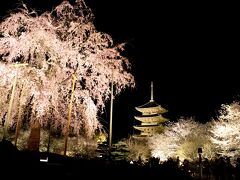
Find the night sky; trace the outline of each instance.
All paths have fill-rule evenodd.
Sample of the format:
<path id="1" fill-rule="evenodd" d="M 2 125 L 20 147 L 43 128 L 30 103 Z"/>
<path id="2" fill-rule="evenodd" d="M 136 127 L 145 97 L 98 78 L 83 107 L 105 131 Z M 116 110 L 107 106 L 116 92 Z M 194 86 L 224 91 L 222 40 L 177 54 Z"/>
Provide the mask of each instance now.
<path id="1" fill-rule="evenodd" d="M 239 21 L 237 14 L 236 5 L 232 4 L 209 3 L 195 2 L 161 2 L 154 0 L 143 1 L 137 0 L 86 0 L 86 2 L 92 10 L 95 16 L 95 25 L 98 30 L 110 34 L 116 43 L 121 42 L 127 42 L 125 55 L 129 58 L 132 65 L 132 72 L 135 77 L 136 83 L 136 89 L 126 89 L 120 96 L 116 97 L 114 103 L 113 126 L 113 141 L 127 136 L 132 133 L 132 126 L 134 122 L 135 107 L 143 104 L 149 101 L 150 97 L 150 82 L 154 81 L 154 97 L 157 102 L 169 111 L 165 116 L 174 121 L 181 116 L 189 117 L 194 116 L 197 121 L 204 122 L 208 121 L 216 116 L 221 104 L 229 103 L 239 99 L 240 90 L 239 69 Z M 49 9 L 60 2 L 60 0 L 43 0 L 32 3 L 28 0 L 27 3 L 37 10 L 44 9 Z M 3 6 L 1 0 L 1 17 L 5 14 L 7 9 L 15 7 L 16 0 L 4 0 L 8 3 Z M 104 121 L 109 121 L 109 103 L 107 103 L 106 112 L 101 116 Z"/>

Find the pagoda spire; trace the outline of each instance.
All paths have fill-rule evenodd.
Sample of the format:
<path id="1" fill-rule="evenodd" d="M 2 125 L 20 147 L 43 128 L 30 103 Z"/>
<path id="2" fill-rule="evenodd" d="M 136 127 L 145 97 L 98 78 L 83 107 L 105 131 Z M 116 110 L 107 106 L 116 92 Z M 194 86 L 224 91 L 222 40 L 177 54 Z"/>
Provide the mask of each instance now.
<path id="1" fill-rule="evenodd" d="M 150 101 L 153 102 L 154 101 L 153 96 L 153 81 L 151 81 L 151 97 Z"/>

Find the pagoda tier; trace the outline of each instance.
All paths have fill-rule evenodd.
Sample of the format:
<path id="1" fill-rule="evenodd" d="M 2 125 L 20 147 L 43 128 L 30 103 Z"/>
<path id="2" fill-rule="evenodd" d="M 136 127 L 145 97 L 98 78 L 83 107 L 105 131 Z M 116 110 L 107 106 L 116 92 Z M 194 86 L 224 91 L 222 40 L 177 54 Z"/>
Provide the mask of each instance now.
<path id="1" fill-rule="evenodd" d="M 168 121 L 168 119 L 164 117 L 160 114 L 152 114 L 154 115 L 150 115 L 146 116 L 147 115 L 139 116 L 134 116 L 136 120 L 141 121 L 143 125 L 144 124 L 146 123 L 147 124 L 151 123 L 156 124 L 163 123 L 167 121 Z"/>
<path id="2" fill-rule="evenodd" d="M 155 134 L 158 134 L 162 132 L 164 128 L 162 125 L 147 125 L 149 126 L 141 125 L 136 126 L 138 125 L 134 126 L 134 128 L 140 131 L 139 137 L 140 136 L 151 136 Z"/>
<path id="3" fill-rule="evenodd" d="M 136 107 L 135 108 L 136 110 L 140 112 L 144 115 L 155 114 L 160 114 L 168 112 L 165 108 L 162 107 L 157 103 L 153 100 L 150 100 L 149 102 L 143 105 Z"/>

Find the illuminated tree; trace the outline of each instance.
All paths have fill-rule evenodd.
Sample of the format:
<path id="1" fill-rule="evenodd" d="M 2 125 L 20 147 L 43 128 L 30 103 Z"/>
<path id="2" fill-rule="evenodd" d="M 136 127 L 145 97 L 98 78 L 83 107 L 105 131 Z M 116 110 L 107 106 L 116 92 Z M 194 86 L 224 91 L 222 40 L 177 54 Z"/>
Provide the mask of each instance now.
<path id="1" fill-rule="evenodd" d="M 116 95 L 123 89 L 134 84 L 133 76 L 129 73 L 130 65 L 128 59 L 121 54 L 124 49 L 124 44 L 114 44 L 112 38 L 107 34 L 97 31 L 93 24 L 93 15 L 91 11 L 85 4 L 83 0 L 77 0 L 74 6 L 67 1 L 64 1 L 51 12 L 45 12 L 40 15 L 30 11 L 26 6 L 15 13 L 10 14 L 0 25 L 0 110 L 0 117 L 3 124 L 6 120 L 6 116 L 14 79 L 17 75 L 17 80 L 11 116 L 8 129 L 9 128 L 14 130 L 18 117 L 23 125 L 25 120 L 29 120 L 30 125 L 38 120 L 43 128 L 51 125 L 53 131 L 65 133 L 66 128 L 67 116 L 70 97 L 72 93 L 71 87 L 72 75 L 77 77 L 75 85 L 72 111 L 71 115 L 70 134 L 81 135 L 90 138 L 94 136 L 95 131 L 102 127 L 97 118 L 98 112 L 103 112 L 104 104 L 109 98 L 110 91 L 109 86 L 113 74 L 113 81 Z M 17 68 L 12 65 L 18 63 L 27 63 L 27 66 Z"/>
<path id="2" fill-rule="evenodd" d="M 200 147 L 204 148 L 203 149 L 204 157 L 213 157 L 212 147 L 210 143 L 208 129 L 208 124 L 202 124 L 198 123 L 192 118 L 185 119 L 181 118 L 177 122 L 173 123 L 169 123 L 166 127 L 165 131 L 161 134 L 159 134 L 149 138 L 148 144 L 151 151 L 152 156 L 160 158 L 161 161 L 165 161 L 170 157 L 175 157 L 179 156 L 180 160 L 187 159 L 192 160 L 196 159 L 198 155 L 196 150 Z"/>
<path id="3" fill-rule="evenodd" d="M 145 139 L 131 137 L 124 139 L 120 142 L 123 143 L 126 145 L 126 149 L 128 150 L 127 158 L 130 162 L 132 160 L 134 161 L 138 161 L 140 157 L 142 161 L 142 162 L 146 162 L 151 157 L 150 150 L 148 147 L 147 140 Z"/>
<path id="4" fill-rule="evenodd" d="M 240 154 L 240 106 L 238 102 L 232 102 L 234 103 L 222 105 L 220 112 L 219 110 L 220 116 L 219 114 L 218 119 L 213 121 L 212 128 L 211 127 L 212 136 L 211 140 L 217 147 L 218 153 L 224 155 L 232 157 Z"/>

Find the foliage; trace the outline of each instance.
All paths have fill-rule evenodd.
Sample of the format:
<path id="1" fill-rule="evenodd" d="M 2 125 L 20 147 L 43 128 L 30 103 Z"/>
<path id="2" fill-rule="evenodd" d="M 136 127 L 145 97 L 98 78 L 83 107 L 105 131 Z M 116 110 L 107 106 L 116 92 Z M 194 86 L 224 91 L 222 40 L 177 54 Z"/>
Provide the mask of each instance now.
<path id="1" fill-rule="evenodd" d="M 64 1 L 51 12 L 45 12 L 40 15 L 32 12 L 25 6 L 2 21 L 0 25 L 0 110 L 0 117 L 3 123 L 7 121 L 8 106 L 10 102 L 10 97 L 12 93 L 14 78 L 17 78 L 16 89 L 14 92 L 14 100 L 8 129 L 15 129 L 17 120 L 24 124 L 31 124 L 38 120 L 45 130 L 50 124 L 55 132 L 65 133 L 67 128 L 67 121 L 71 94 L 73 94 L 70 129 L 70 135 L 79 135 L 91 138 L 94 136 L 96 130 L 102 127 L 97 118 L 98 112 L 102 112 L 105 106 L 105 102 L 109 99 L 110 91 L 109 87 L 113 74 L 113 81 L 116 94 L 120 93 L 124 88 L 135 85 L 133 77 L 129 72 L 130 68 L 130 64 L 127 58 L 120 54 L 124 49 L 124 44 L 114 44 L 112 38 L 107 34 L 102 32 L 98 32 L 94 26 L 93 21 L 94 16 L 83 0 L 77 0 L 73 5 L 66 1 Z M 77 78 L 73 91 L 72 77 L 74 74 Z M 23 63 L 27 63 L 27 66 L 19 66 Z"/>
<path id="2" fill-rule="evenodd" d="M 211 141 L 217 146 L 217 150 L 219 154 L 226 156 L 233 157 L 239 155 L 240 151 L 240 133 L 239 135 L 240 129 L 240 106 L 238 102 L 234 102 L 230 104 L 226 104 L 222 105 L 220 110 L 219 111 L 219 115 L 217 119 L 212 121 L 212 126 L 211 130 L 212 136 Z"/>
<path id="3" fill-rule="evenodd" d="M 127 155 L 126 159 L 130 161 L 138 161 L 140 157 L 142 161 L 145 162 L 150 159 L 150 149 L 148 148 L 147 141 L 145 138 L 138 138 L 131 136 L 130 137 L 125 139 L 121 140 L 121 144 L 122 143 L 126 145 L 126 150 L 128 151 L 128 155 Z"/>
<path id="4" fill-rule="evenodd" d="M 108 142 L 107 141 L 108 136 L 107 133 L 104 131 L 100 131 L 102 132 L 97 132 L 95 138 L 96 142 L 100 144 Z"/>

